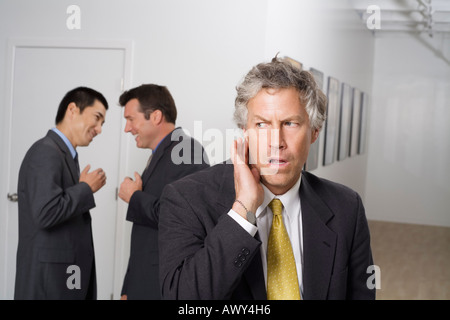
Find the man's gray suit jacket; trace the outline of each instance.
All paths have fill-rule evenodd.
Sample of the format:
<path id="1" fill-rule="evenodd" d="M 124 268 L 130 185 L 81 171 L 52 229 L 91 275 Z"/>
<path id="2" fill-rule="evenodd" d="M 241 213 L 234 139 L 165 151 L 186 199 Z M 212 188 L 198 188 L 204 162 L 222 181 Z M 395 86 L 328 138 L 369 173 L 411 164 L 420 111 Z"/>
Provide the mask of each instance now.
<path id="1" fill-rule="evenodd" d="M 158 226 L 160 214 L 160 197 L 164 186 L 185 176 L 208 167 L 208 160 L 200 143 L 185 134 L 181 128 L 177 128 L 162 141 L 153 155 L 149 165 L 142 174 L 143 190 L 135 192 L 130 199 L 126 219 L 133 223 L 131 238 L 131 244 L 129 261 L 122 289 L 122 294 L 126 294 L 130 300 L 157 300 L 161 299 L 159 280 Z"/>
<path id="2" fill-rule="evenodd" d="M 171 184 L 164 189 L 161 200 L 160 231 L 159 235 L 160 255 L 160 281 L 164 299 L 267 299 L 260 251 L 261 243 L 257 233 L 254 238 L 227 214 L 235 201 L 235 194 L 232 164 L 220 164 Z M 308 172 L 303 172 L 300 193 L 302 213 L 303 239 L 303 299 L 375 299 L 375 289 L 369 289 L 367 284 L 369 276 L 366 269 L 373 264 L 370 243 L 369 230 L 362 202 L 358 194 L 345 186 L 319 178 Z"/>
<path id="3" fill-rule="evenodd" d="M 14 299 L 96 299 L 96 284 L 94 251 L 92 238 L 91 219 L 89 210 L 95 207 L 93 193 L 86 183 L 79 183 L 79 173 L 75 162 L 68 148 L 62 139 L 50 129 L 46 136 L 33 144 L 26 154 L 20 168 L 18 186 L 19 232 L 19 241 L 18 245 L 15 290 Z M 72 265 L 78 267 L 80 272 L 68 267 Z M 80 275 L 79 279 L 75 279 L 75 271 Z M 68 279 L 73 274 L 74 278 Z"/>

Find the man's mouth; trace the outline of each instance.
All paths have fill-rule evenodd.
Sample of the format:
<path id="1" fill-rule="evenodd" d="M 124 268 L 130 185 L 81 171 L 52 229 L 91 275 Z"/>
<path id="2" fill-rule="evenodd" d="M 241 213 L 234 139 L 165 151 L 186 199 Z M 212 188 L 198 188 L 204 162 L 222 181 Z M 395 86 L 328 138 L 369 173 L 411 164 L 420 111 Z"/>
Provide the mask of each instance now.
<path id="1" fill-rule="evenodd" d="M 277 158 L 269 158 L 266 165 L 260 167 L 260 174 L 263 175 L 275 175 L 279 173 L 286 172 L 284 171 L 288 169 L 289 162 L 285 159 Z"/>
<path id="2" fill-rule="evenodd" d="M 284 159 L 276 158 L 273 158 L 269 159 L 268 163 L 270 164 L 268 165 L 275 166 L 284 166 L 288 164 L 288 163 L 289 162 Z"/>

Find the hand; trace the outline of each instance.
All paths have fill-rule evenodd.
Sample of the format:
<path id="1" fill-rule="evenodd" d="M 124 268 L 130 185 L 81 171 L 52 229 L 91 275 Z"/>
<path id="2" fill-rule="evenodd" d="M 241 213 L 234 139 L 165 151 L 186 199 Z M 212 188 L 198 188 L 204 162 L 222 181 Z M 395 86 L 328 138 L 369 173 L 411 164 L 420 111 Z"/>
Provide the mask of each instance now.
<path id="1" fill-rule="evenodd" d="M 236 198 L 242 202 L 248 210 L 254 213 L 264 200 L 264 191 L 260 181 L 260 175 L 258 169 L 254 167 L 250 168 L 248 164 L 249 160 L 248 142 L 247 138 L 243 140 L 240 137 L 237 141 L 235 140 L 231 149 L 231 159 L 234 166 L 234 179 Z M 241 204 L 234 202 L 232 209 L 246 219 L 246 211 Z"/>
<path id="2" fill-rule="evenodd" d="M 127 300 L 127 294 L 126 296 L 125 294 L 121 296 L 120 300 Z"/>
<path id="3" fill-rule="evenodd" d="M 134 173 L 135 177 L 135 181 L 132 180 L 132 178 L 128 177 L 125 178 L 120 187 L 119 194 L 118 194 L 121 199 L 127 203 L 129 203 L 131 197 L 135 191 L 141 191 L 142 189 L 142 180 L 140 175 L 136 172 Z"/>
<path id="4" fill-rule="evenodd" d="M 90 165 L 87 165 L 80 174 L 79 182 L 84 182 L 88 184 L 94 194 L 96 192 L 106 184 L 106 176 L 102 168 L 96 169 L 96 170 L 89 173 L 90 167 Z"/>

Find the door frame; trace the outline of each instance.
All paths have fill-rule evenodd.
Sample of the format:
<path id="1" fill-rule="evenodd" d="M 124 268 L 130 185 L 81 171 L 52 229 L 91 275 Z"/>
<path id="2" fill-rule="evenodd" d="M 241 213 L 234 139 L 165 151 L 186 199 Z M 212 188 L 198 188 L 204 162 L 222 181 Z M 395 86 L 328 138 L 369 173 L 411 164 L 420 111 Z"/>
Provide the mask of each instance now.
<path id="1" fill-rule="evenodd" d="M 0 175 L 0 191 L 2 195 L 0 199 L 0 300 L 12 298 L 14 288 L 9 288 L 7 279 L 11 276 L 12 270 L 8 270 L 8 239 L 8 228 L 10 221 L 7 194 L 13 191 L 9 190 L 10 181 L 9 173 L 11 169 L 10 157 L 11 151 L 11 139 L 14 78 L 16 50 L 20 48 L 57 48 L 80 49 L 115 49 L 124 51 L 124 66 L 122 91 L 131 88 L 134 45 L 133 40 L 95 40 L 44 38 L 12 38 L 8 40 L 7 51 L 5 89 L 5 99 L 0 114 L 3 114 L 2 129 L 0 133 L 2 136 L 1 140 Z M 122 201 L 117 201 L 117 212 L 115 233 L 113 283 L 113 299 L 119 299 L 125 272 L 128 264 L 130 233 L 130 227 L 126 222 L 127 204 Z M 119 170 L 118 178 L 125 176 L 129 163 L 129 152 L 131 142 L 124 133 L 120 138 L 118 166 Z M 125 127 L 125 119 L 121 121 L 121 132 Z M 120 181 L 116 181 L 118 187 Z"/>

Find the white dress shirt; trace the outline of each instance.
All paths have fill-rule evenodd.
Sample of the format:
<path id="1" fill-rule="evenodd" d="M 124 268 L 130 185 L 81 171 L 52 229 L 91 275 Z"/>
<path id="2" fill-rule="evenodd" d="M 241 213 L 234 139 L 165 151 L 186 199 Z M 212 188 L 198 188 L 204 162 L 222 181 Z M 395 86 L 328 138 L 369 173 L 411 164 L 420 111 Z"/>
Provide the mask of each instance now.
<path id="1" fill-rule="evenodd" d="M 299 286 L 301 296 L 303 296 L 302 273 L 303 253 L 301 208 L 299 190 L 301 182 L 301 175 L 296 184 L 288 191 L 285 194 L 276 196 L 263 185 L 264 193 L 264 200 L 255 213 L 256 217 L 256 226 L 252 224 L 238 214 L 232 209 L 227 213 L 248 232 L 253 236 L 258 232 L 262 243 L 261 250 L 261 256 L 266 287 L 267 289 L 267 248 L 268 240 L 273 218 L 273 214 L 268 205 L 274 198 L 278 198 L 283 204 L 282 216 L 285 227 L 290 239 L 294 255 L 296 266 Z"/>

